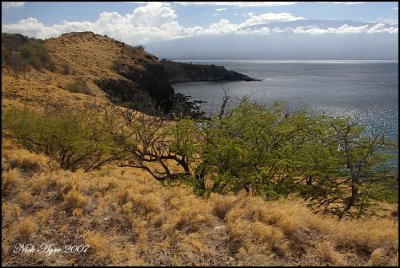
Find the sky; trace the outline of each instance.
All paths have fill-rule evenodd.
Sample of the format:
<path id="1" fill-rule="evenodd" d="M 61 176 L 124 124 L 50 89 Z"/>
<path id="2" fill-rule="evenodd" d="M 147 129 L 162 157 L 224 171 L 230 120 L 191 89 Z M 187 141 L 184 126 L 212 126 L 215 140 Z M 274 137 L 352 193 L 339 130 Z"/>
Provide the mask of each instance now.
<path id="1" fill-rule="evenodd" d="M 223 37 L 227 35 L 243 36 L 259 36 L 270 37 L 277 34 L 286 34 L 303 39 L 308 36 L 328 36 L 332 39 L 341 39 L 346 36 L 361 34 L 368 35 L 368 40 L 376 36 L 377 39 L 393 43 L 394 37 L 398 37 L 398 2 L 246 2 L 215 2 L 2 2 L 2 33 L 20 33 L 27 36 L 43 39 L 54 37 L 69 32 L 91 31 L 95 33 L 108 36 L 131 45 L 142 45 L 203 37 Z M 317 20 L 329 20 L 339 22 L 335 23 L 311 23 Z M 394 45 L 397 52 L 397 41 Z M 311 22 L 305 26 L 304 22 Z"/>
<path id="2" fill-rule="evenodd" d="M 108 35 L 129 43 L 145 43 L 205 34 L 216 34 L 234 32 L 243 27 L 262 23 L 299 20 L 303 19 L 346 20 L 380 23 L 389 23 L 397 26 L 398 20 L 398 2 L 238 2 L 2 2 L 2 32 L 17 32 L 34 37 L 44 38 L 55 37 L 65 32 L 90 30 L 96 33 Z"/>

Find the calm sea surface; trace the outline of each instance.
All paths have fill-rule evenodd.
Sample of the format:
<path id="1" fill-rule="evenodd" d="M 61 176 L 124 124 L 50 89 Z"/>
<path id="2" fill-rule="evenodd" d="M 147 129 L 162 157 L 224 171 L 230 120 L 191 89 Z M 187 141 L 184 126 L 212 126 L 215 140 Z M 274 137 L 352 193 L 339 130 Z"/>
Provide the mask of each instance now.
<path id="1" fill-rule="evenodd" d="M 224 95 L 221 85 L 234 97 L 240 98 L 247 95 L 252 99 L 266 103 L 272 103 L 276 100 L 286 101 L 291 108 L 307 107 L 313 112 L 336 116 L 343 116 L 357 118 L 371 130 L 383 132 L 398 142 L 398 61 L 392 61 L 215 61 L 183 60 L 180 62 L 188 62 L 204 64 L 212 64 L 225 66 L 229 70 L 233 70 L 247 75 L 251 77 L 263 79 L 262 81 L 216 82 L 201 82 L 181 83 L 173 85 L 176 92 L 191 96 L 195 99 L 208 102 L 201 105 L 201 109 L 207 113 L 218 111 Z M 233 100 L 230 104 L 232 108 L 238 102 Z"/>

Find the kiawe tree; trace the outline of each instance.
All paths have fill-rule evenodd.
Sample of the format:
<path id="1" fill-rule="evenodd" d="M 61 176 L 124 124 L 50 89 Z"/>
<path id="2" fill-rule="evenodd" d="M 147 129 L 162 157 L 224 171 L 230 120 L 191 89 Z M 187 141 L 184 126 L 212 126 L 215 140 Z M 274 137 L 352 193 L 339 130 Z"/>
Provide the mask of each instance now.
<path id="1" fill-rule="evenodd" d="M 351 189 L 351 194 L 347 199 L 344 208 L 339 215 L 341 219 L 353 206 L 358 205 L 359 209 L 363 209 L 364 201 L 369 198 L 374 197 L 370 195 L 372 191 L 361 191 L 362 186 L 372 181 L 382 180 L 386 179 L 384 175 L 389 167 L 384 163 L 394 156 L 387 153 L 393 151 L 394 145 L 390 140 L 386 139 L 383 134 L 365 134 L 365 127 L 358 122 L 347 119 L 333 119 L 331 124 L 336 133 L 336 140 L 338 144 L 338 149 L 341 153 L 345 163 L 345 168 L 348 179 L 348 183 Z"/>
<path id="2" fill-rule="evenodd" d="M 30 150 L 45 153 L 60 163 L 60 167 L 74 171 L 80 168 L 89 171 L 117 162 L 119 166 L 142 168 L 160 182 L 189 182 L 197 193 L 217 192 L 224 193 L 245 190 L 249 193 L 260 195 L 270 200 L 291 195 L 299 195 L 318 211 L 334 213 L 341 218 L 355 210 L 361 215 L 373 200 L 382 200 L 388 196 L 398 198 L 387 187 L 390 177 L 387 160 L 393 157 L 393 143 L 381 134 L 366 134 L 365 127 L 348 119 L 331 118 L 312 114 L 304 110 L 290 111 L 279 103 L 269 106 L 260 105 L 244 99 L 236 108 L 222 112 L 208 120 L 198 121 L 187 118 L 173 121 L 164 114 L 156 116 L 144 114 L 131 109 L 112 106 L 99 107 L 95 110 L 87 109 L 72 111 L 67 107 L 48 109 L 42 114 L 31 111 L 6 111 L 2 117 L 3 135 L 16 140 Z"/>

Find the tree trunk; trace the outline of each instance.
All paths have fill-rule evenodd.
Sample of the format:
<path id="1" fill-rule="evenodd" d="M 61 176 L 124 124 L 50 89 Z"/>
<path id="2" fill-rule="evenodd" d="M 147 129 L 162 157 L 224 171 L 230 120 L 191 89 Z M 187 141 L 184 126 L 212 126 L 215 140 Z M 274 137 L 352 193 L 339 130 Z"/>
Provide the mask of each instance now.
<path id="1" fill-rule="evenodd" d="M 352 178 L 352 193 L 350 198 L 346 205 L 346 206 L 340 214 L 339 217 L 340 221 L 342 219 L 347 211 L 349 211 L 355 202 L 358 194 L 358 184 L 354 181 L 355 177 L 353 180 Z"/>

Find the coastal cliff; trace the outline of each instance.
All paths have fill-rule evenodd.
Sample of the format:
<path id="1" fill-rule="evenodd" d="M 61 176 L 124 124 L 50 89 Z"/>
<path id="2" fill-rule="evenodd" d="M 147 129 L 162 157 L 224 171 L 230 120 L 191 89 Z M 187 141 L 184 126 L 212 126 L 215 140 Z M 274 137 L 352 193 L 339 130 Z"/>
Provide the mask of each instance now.
<path id="1" fill-rule="evenodd" d="M 176 62 L 163 59 L 161 63 L 163 66 L 169 83 L 173 83 L 188 82 L 209 81 L 213 81 L 217 82 L 222 81 L 258 81 L 258 79 L 255 79 L 248 76 L 231 70 L 227 70 L 225 67 L 212 64 L 210 65 L 197 64 Z"/>
<path id="2" fill-rule="evenodd" d="M 236 81 L 241 80 L 250 81 L 255 80 L 247 76 L 233 71 L 226 70 L 223 66 L 210 65 L 188 64 L 164 60 L 160 60 L 155 56 L 145 51 L 143 46 L 131 46 L 106 36 L 96 34 L 92 32 L 73 32 L 64 34 L 56 38 L 42 40 L 26 37 L 19 34 L 2 34 L 2 44 L 3 60 L 9 71 L 11 66 L 17 67 L 18 63 L 25 68 L 21 70 L 24 74 L 31 73 L 30 69 L 35 71 L 39 80 L 45 73 L 50 76 L 49 81 L 54 80 L 56 86 L 65 89 L 86 94 L 106 98 L 117 104 L 127 105 L 131 108 L 146 112 L 154 104 L 165 113 L 171 112 L 175 105 L 181 102 L 181 96 L 176 96 L 170 83 L 204 81 Z"/>

